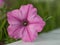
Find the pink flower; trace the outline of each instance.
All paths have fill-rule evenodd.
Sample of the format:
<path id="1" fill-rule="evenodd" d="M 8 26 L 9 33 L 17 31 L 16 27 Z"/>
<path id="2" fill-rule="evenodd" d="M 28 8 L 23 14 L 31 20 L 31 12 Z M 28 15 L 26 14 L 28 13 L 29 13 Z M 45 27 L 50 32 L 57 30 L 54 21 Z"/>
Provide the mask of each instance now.
<path id="1" fill-rule="evenodd" d="M 2 0 L 0 0 L 0 7 L 1 9 L 4 5 L 4 1 Z"/>
<path id="2" fill-rule="evenodd" d="M 8 33 L 11 38 L 20 39 L 22 39 L 24 41 L 28 41 L 32 42 L 33 41 L 37 38 L 38 34 L 39 31 L 40 33 L 45 25 L 45 22 L 43 20 L 37 13 L 37 9 L 32 6 L 34 5 L 30 4 L 27 4 L 29 5 L 22 5 L 20 9 L 17 9 L 7 13 L 8 23 L 10 24 L 7 30 L 8 30 Z"/>

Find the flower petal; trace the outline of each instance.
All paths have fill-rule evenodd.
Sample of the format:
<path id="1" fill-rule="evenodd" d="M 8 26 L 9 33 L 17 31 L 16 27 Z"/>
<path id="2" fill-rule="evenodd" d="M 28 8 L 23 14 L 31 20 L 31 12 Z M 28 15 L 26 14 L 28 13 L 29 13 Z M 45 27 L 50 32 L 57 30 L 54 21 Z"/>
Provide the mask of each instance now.
<path id="1" fill-rule="evenodd" d="M 9 35 L 11 38 L 20 39 L 22 37 L 22 33 L 24 29 L 24 28 L 17 25 L 10 25 L 7 30 Z"/>
<path id="2" fill-rule="evenodd" d="M 45 23 L 42 18 L 38 15 L 37 14 L 37 9 L 35 8 L 31 5 L 29 9 L 27 20 L 30 22 L 28 23 L 40 23 L 41 25 L 41 23 L 45 25 Z"/>
<path id="3" fill-rule="evenodd" d="M 28 17 L 28 21 L 31 23 L 41 23 L 45 24 L 45 23 L 42 18 L 38 15 L 33 15 Z"/>
<path id="4" fill-rule="evenodd" d="M 37 9 L 32 6 L 34 5 L 31 5 L 29 9 L 28 15 L 27 19 L 30 20 L 33 18 L 33 20 L 35 16 L 36 18 L 37 13 Z"/>
<path id="5" fill-rule="evenodd" d="M 29 14 L 30 8 L 34 7 L 31 5 L 33 4 L 29 4 L 27 5 L 22 5 L 20 9 L 21 15 L 22 13 L 22 18 L 25 19 L 26 19 Z"/>
<path id="6" fill-rule="evenodd" d="M 35 28 L 36 25 L 36 29 L 40 31 L 37 32 L 43 31 L 42 30 L 45 25 L 45 23 L 41 17 L 37 15 L 33 16 L 32 16 L 28 18 L 29 23 L 33 25 L 33 27 L 31 26 L 33 28 Z M 34 24 L 35 24 L 35 25 L 34 26 Z"/>
<path id="7" fill-rule="evenodd" d="M 28 18 L 32 16 L 38 15 L 37 14 L 37 9 L 35 8 L 31 5 L 29 9 L 29 11 Z"/>
<path id="8" fill-rule="evenodd" d="M 36 40 L 37 36 L 38 36 L 36 31 L 31 29 L 28 27 L 26 28 L 25 29 L 25 30 L 23 34 L 22 40 L 27 42 L 31 42 L 35 40 Z"/>
<path id="9" fill-rule="evenodd" d="M 34 30 L 38 32 L 41 32 L 44 26 L 44 25 L 36 23 L 37 24 L 31 24 L 29 25 L 30 29 Z"/>
<path id="10" fill-rule="evenodd" d="M 20 24 L 21 20 L 18 18 L 20 18 L 19 14 L 20 15 L 18 8 L 17 10 L 13 10 L 13 11 L 7 13 L 8 23 L 11 24 Z"/>

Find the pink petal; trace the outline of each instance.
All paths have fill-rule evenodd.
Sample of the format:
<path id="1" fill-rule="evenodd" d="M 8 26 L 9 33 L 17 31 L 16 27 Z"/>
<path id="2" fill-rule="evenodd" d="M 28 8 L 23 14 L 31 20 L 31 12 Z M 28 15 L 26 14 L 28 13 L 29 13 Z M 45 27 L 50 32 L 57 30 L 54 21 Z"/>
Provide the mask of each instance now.
<path id="1" fill-rule="evenodd" d="M 37 24 L 31 24 L 30 23 L 29 28 L 38 32 L 41 32 L 44 26 L 44 25 L 36 23 Z"/>
<path id="2" fill-rule="evenodd" d="M 39 23 L 45 25 L 45 23 L 42 18 L 38 15 L 37 14 L 37 9 L 35 8 L 31 5 L 30 6 L 28 14 L 27 19 L 29 22 L 30 23 Z"/>
<path id="3" fill-rule="evenodd" d="M 20 24 L 20 18 L 19 20 L 20 17 L 19 16 L 20 14 L 18 10 L 14 10 L 12 11 L 7 13 L 8 23 L 11 24 Z"/>
<path id="4" fill-rule="evenodd" d="M 8 33 L 11 38 L 20 39 L 22 37 L 22 33 L 24 29 L 24 28 L 21 27 L 17 25 L 10 25 L 7 30 L 8 30 Z"/>
<path id="5" fill-rule="evenodd" d="M 29 4 L 27 5 L 22 5 L 20 9 L 20 11 L 22 14 L 22 18 L 25 19 L 26 19 L 29 14 L 30 8 L 34 7 L 31 5 L 33 4 Z"/>
<path id="6" fill-rule="evenodd" d="M 43 28 L 45 25 L 45 23 L 41 17 L 37 15 L 33 16 L 32 16 L 28 18 L 29 23 L 35 26 L 32 27 L 35 28 L 36 25 L 36 28 L 38 31 L 39 32 L 41 32 Z M 37 24 L 35 25 L 33 24 Z"/>
<path id="7" fill-rule="evenodd" d="M 37 9 L 32 6 L 34 5 L 30 5 L 29 12 L 28 13 L 28 17 L 26 18 L 30 18 L 29 17 L 37 15 Z"/>
<path id="8" fill-rule="evenodd" d="M 31 29 L 28 27 L 26 28 L 25 29 L 25 30 L 23 34 L 22 40 L 24 41 L 31 42 L 35 40 L 36 40 L 37 36 L 38 36 L 36 31 Z"/>
<path id="9" fill-rule="evenodd" d="M 38 15 L 31 15 L 33 16 L 28 16 L 28 21 L 31 23 L 41 23 L 45 25 L 45 23 L 42 18 Z"/>

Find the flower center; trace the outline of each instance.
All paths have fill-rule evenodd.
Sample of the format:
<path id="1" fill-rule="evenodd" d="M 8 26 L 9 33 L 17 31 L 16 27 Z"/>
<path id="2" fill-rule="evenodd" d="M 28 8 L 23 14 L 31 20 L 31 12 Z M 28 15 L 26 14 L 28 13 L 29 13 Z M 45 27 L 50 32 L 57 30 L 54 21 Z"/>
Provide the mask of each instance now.
<path id="1" fill-rule="evenodd" d="M 27 26 L 28 25 L 28 21 L 23 21 L 22 25 L 23 23 L 23 26 Z"/>

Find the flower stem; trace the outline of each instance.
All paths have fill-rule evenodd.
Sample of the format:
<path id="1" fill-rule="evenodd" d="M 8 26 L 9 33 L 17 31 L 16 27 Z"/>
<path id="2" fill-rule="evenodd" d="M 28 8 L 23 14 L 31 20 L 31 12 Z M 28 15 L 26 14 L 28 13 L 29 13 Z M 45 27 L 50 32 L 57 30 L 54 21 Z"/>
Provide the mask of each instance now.
<path id="1" fill-rule="evenodd" d="M 6 22 L 6 20 L 5 18 L 0 28 L 0 41 L 2 39 L 2 35 L 3 31 L 2 29 L 4 26 Z"/>
<path id="2" fill-rule="evenodd" d="M 50 16 L 45 19 L 43 20 L 46 21 L 50 19 L 54 17 Z"/>

